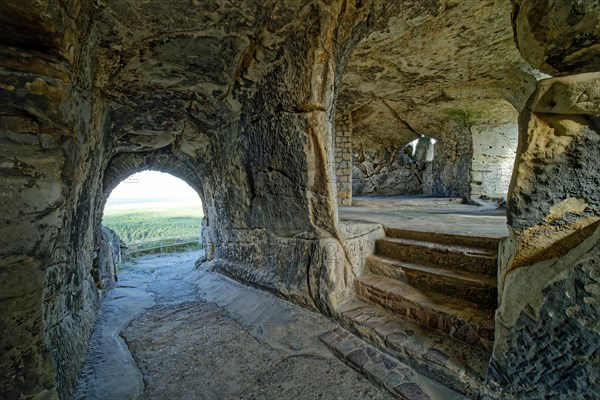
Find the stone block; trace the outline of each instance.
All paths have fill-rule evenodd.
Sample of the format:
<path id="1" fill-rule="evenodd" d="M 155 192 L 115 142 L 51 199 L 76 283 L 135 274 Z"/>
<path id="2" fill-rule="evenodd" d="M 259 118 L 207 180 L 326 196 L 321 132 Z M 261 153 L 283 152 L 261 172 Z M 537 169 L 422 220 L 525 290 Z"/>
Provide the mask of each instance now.
<path id="1" fill-rule="evenodd" d="M 431 397 L 425 393 L 421 387 L 417 383 L 411 382 L 406 382 L 408 383 L 403 383 L 399 385 L 394 388 L 395 392 L 404 399 L 415 400 L 430 400 Z"/>

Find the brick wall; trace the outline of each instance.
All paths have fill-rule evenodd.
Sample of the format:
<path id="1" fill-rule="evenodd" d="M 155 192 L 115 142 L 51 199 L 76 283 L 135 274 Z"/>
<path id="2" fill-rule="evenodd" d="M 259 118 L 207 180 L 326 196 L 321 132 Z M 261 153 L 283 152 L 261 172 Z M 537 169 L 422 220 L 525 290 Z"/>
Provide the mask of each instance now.
<path id="1" fill-rule="evenodd" d="M 335 164 L 336 170 L 337 192 L 338 205 L 343 206 L 350 206 L 352 201 L 352 146 L 351 142 L 352 134 L 352 123 L 351 114 L 347 113 L 336 118 L 335 137 Z"/>

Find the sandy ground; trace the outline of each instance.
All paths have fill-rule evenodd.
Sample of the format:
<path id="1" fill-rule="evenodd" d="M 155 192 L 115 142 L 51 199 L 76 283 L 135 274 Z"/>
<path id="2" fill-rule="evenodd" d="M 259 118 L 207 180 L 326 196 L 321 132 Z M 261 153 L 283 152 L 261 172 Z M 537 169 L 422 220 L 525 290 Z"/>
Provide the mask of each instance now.
<path id="1" fill-rule="evenodd" d="M 193 268 L 199 252 L 146 256 L 122 267 L 117 286 L 107 294 L 86 354 L 86 360 L 75 396 L 76 400 L 180 399 L 388 399 L 390 395 L 379 390 L 363 377 L 331 355 L 317 338 L 335 327 L 333 323 L 322 316 L 282 300 L 268 293 L 245 286 L 217 274 Z M 391 198 L 355 198 L 354 207 L 340 207 L 340 218 L 347 221 L 356 220 L 383 224 L 400 228 L 472 235 L 501 237 L 507 235 L 505 210 L 497 209 L 495 204 L 482 202 L 479 206 L 461 204 L 454 199 L 434 199 L 419 196 Z"/>
<path id="2" fill-rule="evenodd" d="M 330 354 L 317 337 L 335 326 L 322 316 L 282 300 L 262 291 L 244 286 L 222 276 L 194 268 L 194 262 L 199 256 L 198 252 L 147 256 L 123 267 L 118 286 L 107 296 L 87 353 L 86 363 L 75 399 L 390 399 L 390 395 L 374 386 L 363 377 Z"/>

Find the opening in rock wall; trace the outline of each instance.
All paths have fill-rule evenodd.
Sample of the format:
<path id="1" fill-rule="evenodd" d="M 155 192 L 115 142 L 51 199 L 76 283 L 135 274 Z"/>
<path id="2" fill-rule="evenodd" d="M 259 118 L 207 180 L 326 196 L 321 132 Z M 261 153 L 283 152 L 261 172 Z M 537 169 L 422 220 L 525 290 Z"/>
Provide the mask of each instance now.
<path id="1" fill-rule="evenodd" d="M 517 141 L 517 111 L 522 109 L 535 85 L 517 51 L 506 48 L 504 58 L 493 57 L 481 43 L 498 43 L 498 34 L 510 43 L 514 35 L 509 25 L 500 25 L 506 9 L 494 6 L 469 7 L 465 2 L 435 15 L 425 16 L 428 10 L 423 10 L 422 21 L 412 21 L 405 14 L 391 19 L 384 30 L 362 38 L 349 57 L 341 81 L 335 119 L 336 175 L 340 225 L 360 254 L 353 266 L 356 277 L 353 285 L 354 293 L 366 313 L 349 317 L 361 329 L 371 329 L 363 321 L 377 315 L 378 322 L 398 317 L 420 327 L 417 334 L 402 345 L 404 354 L 415 348 L 428 348 L 428 339 L 434 336 L 437 343 L 457 340 L 443 349 L 444 357 L 458 361 L 456 365 L 478 365 L 477 375 L 485 376 L 493 345 L 495 328 L 494 311 L 497 307 L 498 250 L 501 240 L 508 235 L 506 209 L 500 206 L 506 201 Z M 475 29 L 465 36 L 446 20 L 453 17 L 471 16 Z M 479 11 L 491 16 L 497 29 L 492 35 L 477 15 Z M 469 308 L 469 312 L 461 315 L 455 311 Z M 421 357 L 411 353 L 410 363 Z M 465 343 L 467 351 L 456 350 Z M 466 362 L 460 356 L 472 354 Z M 377 327 L 369 335 L 377 336 Z"/>
<path id="2" fill-rule="evenodd" d="M 423 194 L 428 184 L 427 176 L 431 174 L 431 164 L 435 152 L 434 147 L 436 140 L 424 135 L 408 143 L 400 143 L 396 145 L 382 146 L 366 146 L 363 142 L 352 147 L 352 196 L 411 196 Z"/>
<path id="3" fill-rule="evenodd" d="M 111 191 L 105 205 L 102 223 L 102 233 L 113 239 L 111 242 L 116 258 L 122 248 L 126 256 L 132 257 L 143 254 L 181 251 L 199 248 L 201 241 L 201 225 L 204 215 L 201 201 L 197 192 L 183 180 L 162 172 L 146 170 L 132 175 L 125 179 Z"/>

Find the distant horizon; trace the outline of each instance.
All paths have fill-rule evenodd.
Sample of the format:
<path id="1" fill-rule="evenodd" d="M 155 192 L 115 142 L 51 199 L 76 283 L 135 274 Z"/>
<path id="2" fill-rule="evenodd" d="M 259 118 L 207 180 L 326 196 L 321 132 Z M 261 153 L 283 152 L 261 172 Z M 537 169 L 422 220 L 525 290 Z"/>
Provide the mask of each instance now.
<path id="1" fill-rule="evenodd" d="M 169 174 L 156 171 L 144 171 L 132 175 L 120 183 L 111 193 L 106 203 L 106 209 L 149 208 L 168 208 L 197 205 L 201 207 L 201 201 L 197 192 L 182 180 Z"/>

